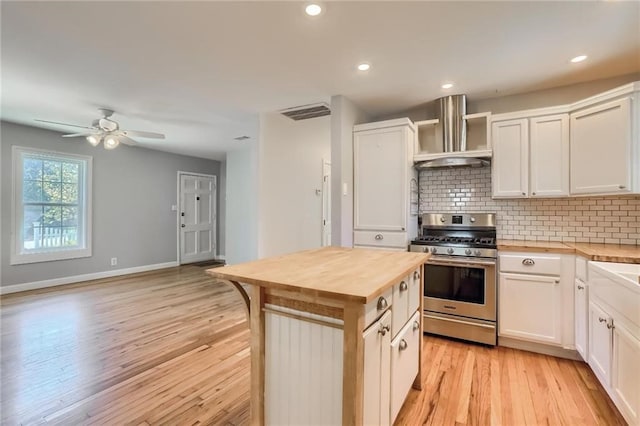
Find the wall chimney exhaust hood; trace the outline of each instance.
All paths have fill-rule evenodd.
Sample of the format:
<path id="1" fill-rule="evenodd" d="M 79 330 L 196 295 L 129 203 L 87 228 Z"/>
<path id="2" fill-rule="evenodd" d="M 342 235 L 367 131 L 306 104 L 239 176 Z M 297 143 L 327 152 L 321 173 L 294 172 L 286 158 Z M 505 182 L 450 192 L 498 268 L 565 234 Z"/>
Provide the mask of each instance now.
<path id="1" fill-rule="evenodd" d="M 490 164 L 488 160 L 481 157 L 491 157 L 490 152 L 473 150 L 469 151 L 467 147 L 467 118 L 472 116 L 466 115 L 466 95 L 452 95 L 436 99 L 436 109 L 437 119 L 424 122 L 425 123 L 433 123 L 435 134 L 435 141 L 437 145 L 442 147 L 442 151 L 434 155 L 428 155 L 422 161 L 416 161 L 415 168 L 420 169 L 447 167 L 482 167 Z M 487 113 L 473 115 L 487 119 L 486 126 L 488 126 Z M 426 156 L 418 155 L 416 159 Z"/>

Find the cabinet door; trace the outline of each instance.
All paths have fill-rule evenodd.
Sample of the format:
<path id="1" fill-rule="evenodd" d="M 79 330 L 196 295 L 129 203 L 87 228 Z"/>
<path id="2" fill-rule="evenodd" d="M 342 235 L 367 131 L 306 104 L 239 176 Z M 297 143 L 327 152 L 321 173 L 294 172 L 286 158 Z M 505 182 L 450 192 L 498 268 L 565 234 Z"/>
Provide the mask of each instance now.
<path id="1" fill-rule="evenodd" d="M 569 118 L 568 114 L 531 118 L 530 123 L 530 196 L 535 197 L 553 197 L 569 195 Z"/>
<path id="2" fill-rule="evenodd" d="M 410 316 L 409 307 L 410 289 L 409 285 L 410 281 L 410 276 L 404 277 L 400 283 L 393 286 L 393 296 L 392 319 L 392 339 L 394 338 L 406 323 Z"/>
<path id="3" fill-rule="evenodd" d="M 624 98 L 571 114 L 570 132 L 571 136 L 571 194 L 582 194 L 624 193 L 631 191 L 631 98 Z"/>
<path id="4" fill-rule="evenodd" d="M 612 334 L 610 330 L 607 326 L 611 321 L 610 317 L 597 305 L 590 301 L 589 304 L 589 312 L 588 363 L 589 365 L 605 388 L 610 386 L 611 361 L 612 343 Z"/>
<path id="5" fill-rule="evenodd" d="M 492 123 L 493 153 L 492 166 L 493 197 L 504 197 L 519 198 L 526 197 L 528 193 L 528 120 L 524 119 L 514 120 Z"/>
<path id="6" fill-rule="evenodd" d="M 498 323 L 500 336 L 511 337 L 531 341 L 555 344 L 562 344 L 562 290 L 559 277 L 554 277 L 520 274 L 500 273 L 499 319 Z"/>
<path id="7" fill-rule="evenodd" d="M 581 355 L 582 359 L 586 361 L 588 360 L 587 350 L 588 332 L 587 334 L 588 316 L 588 289 L 586 285 L 583 281 L 576 279 L 574 289 L 574 300 L 575 322 L 575 344 L 577 352 Z"/>
<path id="8" fill-rule="evenodd" d="M 408 185 L 407 178 L 408 156 L 407 152 L 409 143 L 409 129 L 405 126 L 366 131 L 354 132 L 354 230 L 383 230 L 402 231 L 406 230 Z"/>
<path id="9" fill-rule="evenodd" d="M 390 350 L 391 334 L 390 327 L 392 314 L 388 311 L 377 321 L 370 326 L 363 334 L 364 344 L 363 411 L 363 425 L 389 425 L 390 377 Z"/>
<path id="10" fill-rule="evenodd" d="M 421 343 L 420 313 L 416 312 L 414 314 L 404 326 L 398 335 L 391 343 L 391 381 L 390 404 L 390 421 L 394 422 L 401 408 L 418 373 L 419 365 L 419 346 Z"/>
<path id="11" fill-rule="evenodd" d="M 640 341 L 632 335 L 622 325 L 616 324 L 613 330 L 613 343 L 612 388 L 616 405 L 630 425 L 640 424 Z"/>

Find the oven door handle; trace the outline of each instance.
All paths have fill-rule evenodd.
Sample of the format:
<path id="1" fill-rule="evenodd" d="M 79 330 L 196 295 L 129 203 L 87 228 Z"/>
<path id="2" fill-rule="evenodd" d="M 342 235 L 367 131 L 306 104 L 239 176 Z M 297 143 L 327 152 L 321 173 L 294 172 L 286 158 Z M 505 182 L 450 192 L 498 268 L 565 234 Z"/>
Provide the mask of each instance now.
<path id="1" fill-rule="evenodd" d="M 495 261 L 487 261 L 487 260 L 468 262 L 470 261 L 446 260 L 430 258 L 425 261 L 425 264 L 448 266 L 455 266 L 477 268 L 497 266 Z"/>
<path id="2" fill-rule="evenodd" d="M 495 326 L 473 322 L 459 320 L 447 317 L 448 318 L 444 318 L 427 314 L 423 314 L 423 317 L 426 318 L 438 320 L 442 320 L 466 325 L 471 325 L 484 328 L 491 329 L 491 330 L 495 329 Z"/>

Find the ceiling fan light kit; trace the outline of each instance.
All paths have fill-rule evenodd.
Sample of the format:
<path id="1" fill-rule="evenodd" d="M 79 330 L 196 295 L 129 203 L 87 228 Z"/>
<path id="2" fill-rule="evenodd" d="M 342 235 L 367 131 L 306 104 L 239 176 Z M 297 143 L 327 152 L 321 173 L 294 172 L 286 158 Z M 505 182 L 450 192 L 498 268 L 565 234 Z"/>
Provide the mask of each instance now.
<path id="1" fill-rule="evenodd" d="M 95 147 L 103 141 L 104 148 L 110 150 L 114 149 L 122 143 L 128 145 L 136 145 L 136 141 L 130 136 L 155 139 L 165 139 L 165 135 L 158 133 L 142 131 L 134 131 L 120 130 L 119 123 L 109 118 L 113 115 L 114 111 L 109 109 L 101 108 L 98 110 L 102 113 L 103 117 L 93 121 L 91 127 L 70 124 L 37 119 L 37 121 L 54 124 L 87 129 L 87 131 L 80 133 L 66 134 L 62 137 L 85 137 L 90 144 Z"/>

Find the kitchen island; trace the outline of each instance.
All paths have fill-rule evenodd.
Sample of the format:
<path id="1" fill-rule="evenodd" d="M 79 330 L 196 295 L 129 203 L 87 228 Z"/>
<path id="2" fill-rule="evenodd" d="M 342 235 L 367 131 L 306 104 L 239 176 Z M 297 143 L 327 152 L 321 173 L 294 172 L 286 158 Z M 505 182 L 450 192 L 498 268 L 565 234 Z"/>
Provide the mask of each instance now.
<path id="1" fill-rule="evenodd" d="M 393 422 L 411 386 L 419 388 L 421 382 L 420 359 L 421 350 L 422 266 L 429 254 L 326 247 L 247 263 L 208 270 L 209 275 L 229 282 L 243 294 L 242 284 L 250 285 L 249 304 L 251 335 L 251 424 L 389 424 Z"/>

